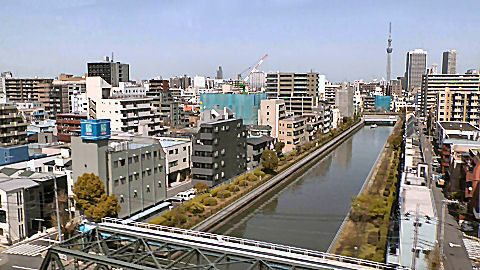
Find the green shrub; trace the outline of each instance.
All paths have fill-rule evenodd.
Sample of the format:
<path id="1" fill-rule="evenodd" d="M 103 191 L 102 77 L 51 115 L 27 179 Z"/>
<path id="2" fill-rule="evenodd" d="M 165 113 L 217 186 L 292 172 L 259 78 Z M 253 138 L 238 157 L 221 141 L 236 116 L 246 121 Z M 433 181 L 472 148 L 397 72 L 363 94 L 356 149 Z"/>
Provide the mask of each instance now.
<path id="1" fill-rule="evenodd" d="M 244 180 L 241 181 L 237 184 L 242 187 L 244 187 L 248 186 L 248 182 Z"/>
<path id="2" fill-rule="evenodd" d="M 265 176 L 265 172 L 261 171 L 263 170 L 257 169 L 255 170 L 254 171 L 254 175 L 258 177 L 261 177 L 259 176 L 263 177 Z M 285 159 L 283 156 L 282 158 L 280 158 L 281 161 L 283 157 L 283 159 L 283 160 Z"/>
<path id="3" fill-rule="evenodd" d="M 237 192 L 241 189 L 236 185 L 232 184 L 230 186 L 229 184 L 228 190 L 231 192 Z"/>
<path id="4" fill-rule="evenodd" d="M 279 161 L 280 160 L 281 161 L 285 161 L 286 160 L 285 157 L 280 157 Z"/>
<path id="5" fill-rule="evenodd" d="M 199 182 L 194 185 L 195 191 L 197 195 L 200 194 L 206 193 L 209 192 L 210 188 L 209 187 L 206 183 L 202 182 Z"/>
<path id="6" fill-rule="evenodd" d="M 228 190 L 224 190 L 220 191 L 217 195 L 218 198 L 227 198 L 231 196 L 231 192 Z"/>
<path id="7" fill-rule="evenodd" d="M 368 233 L 368 241 L 367 239 L 368 244 L 370 244 L 374 246 L 376 246 L 378 242 L 378 232 L 376 231 L 372 231 Z"/>
<path id="8" fill-rule="evenodd" d="M 247 177 L 246 177 L 249 182 L 253 182 L 258 180 L 258 177 L 254 175 L 251 173 L 247 174 Z"/>
<path id="9" fill-rule="evenodd" d="M 197 202 L 193 202 L 189 207 L 188 209 L 189 211 L 190 212 L 194 214 L 198 214 L 203 212 L 204 210 L 204 206 L 201 204 Z"/>
<path id="10" fill-rule="evenodd" d="M 202 204 L 204 204 L 206 206 L 213 206 L 217 205 L 217 201 L 216 198 L 212 197 L 207 197 L 202 200 Z"/>
<path id="11" fill-rule="evenodd" d="M 213 197 L 217 197 L 218 193 L 219 193 L 225 189 L 225 186 L 221 185 L 223 186 L 220 186 L 212 190 L 210 193 Z"/>

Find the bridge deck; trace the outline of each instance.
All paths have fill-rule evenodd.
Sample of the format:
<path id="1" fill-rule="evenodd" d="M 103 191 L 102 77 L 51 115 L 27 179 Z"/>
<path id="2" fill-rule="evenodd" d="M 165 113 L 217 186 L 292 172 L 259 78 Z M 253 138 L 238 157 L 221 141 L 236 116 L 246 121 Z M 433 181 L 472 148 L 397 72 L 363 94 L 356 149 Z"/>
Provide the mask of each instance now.
<path id="1" fill-rule="evenodd" d="M 92 230 L 52 247 L 46 257 L 41 269 L 45 269 L 53 263 L 59 263 L 57 259 L 60 254 L 70 256 L 78 259 L 85 264 L 106 265 L 130 269 L 224 269 L 251 269 L 408 269 L 406 268 L 316 251 L 263 242 L 208 233 L 117 219 L 106 218 Z"/>

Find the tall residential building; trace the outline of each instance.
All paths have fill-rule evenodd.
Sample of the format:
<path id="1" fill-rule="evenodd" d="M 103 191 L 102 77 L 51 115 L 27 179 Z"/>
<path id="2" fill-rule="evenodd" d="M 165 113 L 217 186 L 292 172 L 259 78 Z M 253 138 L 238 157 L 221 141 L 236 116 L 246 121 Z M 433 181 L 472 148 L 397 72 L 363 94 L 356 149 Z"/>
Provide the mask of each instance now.
<path id="1" fill-rule="evenodd" d="M 286 106 L 286 110 L 296 115 L 301 115 L 305 112 L 309 113 L 312 112 L 312 108 L 317 105 L 318 91 L 318 84 L 319 74 L 314 72 L 304 73 L 289 73 L 277 72 L 275 73 L 268 73 L 266 80 L 266 91 L 268 99 L 284 99 Z"/>
<path id="2" fill-rule="evenodd" d="M 18 145 L 22 145 L 27 143 L 27 131 L 26 133 L 27 124 L 22 114 L 18 111 L 16 106 L 13 104 L 2 103 L 4 104 L 0 104 L 0 147 L 8 147 Z"/>
<path id="3" fill-rule="evenodd" d="M 78 111 L 82 111 L 83 108 L 79 107 L 85 104 L 78 104 L 78 96 L 83 94 L 85 97 L 86 89 L 86 79 L 83 77 L 74 77 L 73 75 L 65 74 L 60 74 L 58 78 L 53 81 L 53 89 L 60 101 L 59 108 L 61 109 L 57 111 L 57 114 L 62 113 L 69 113 Z M 75 103 L 72 102 L 72 99 L 75 99 Z"/>
<path id="4" fill-rule="evenodd" d="M 354 90 L 352 86 L 351 87 L 349 83 L 344 82 L 339 89 L 338 88 L 335 94 L 335 104 L 340 111 L 341 116 L 344 117 L 353 117 L 354 113 L 354 107 L 353 100 Z"/>
<path id="5" fill-rule="evenodd" d="M 105 80 L 109 84 L 114 87 L 119 86 L 119 82 L 129 82 L 129 65 L 118 62 L 113 62 L 113 60 L 106 56 L 103 61 L 99 62 L 92 62 L 87 64 L 87 72 L 89 77 L 93 77 L 98 76 Z"/>
<path id="6" fill-rule="evenodd" d="M 265 87 L 266 81 L 266 76 L 265 72 L 256 70 L 250 75 L 250 82 L 249 80 L 250 89 L 255 91 L 259 91 L 263 88 Z"/>
<path id="7" fill-rule="evenodd" d="M 223 79 L 223 71 L 221 66 L 220 65 L 216 73 L 216 79 Z"/>
<path id="8" fill-rule="evenodd" d="M 442 56 L 442 74 L 456 74 L 457 72 L 457 54 L 456 50 L 447 50 L 449 51 L 444 51 Z"/>
<path id="9" fill-rule="evenodd" d="M 435 113 L 435 121 L 440 122 L 446 121 L 449 122 L 466 122 L 478 128 L 480 127 L 480 92 L 478 89 L 474 91 L 462 90 L 451 90 L 448 88 L 439 91 L 437 94 L 437 103 Z"/>
<path id="10" fill-rule="evenodd" d="M 271 136 L 274 138 L 278 138 L 279 133 L 278 128 L 280 120 L 286 118 L 286 110 L 285 101 L 281 99 L 266 99 L 261 101 L 260 105 L 260 109 L 258 111 L 258 125 L 267 125 L 271 127 Z"/>
<path id="11" fill-rule="evenodd" d="M 194 183 L 199 182 L 205 182 L 210 186 L 214 186 L 235 176 L 244 172 L 247 168 L 246 143 L 247 132 L 245 127 L 242 123 L 242 119 L 228 118 L 222 120 L 210 122 L 205 122 L 200 124 L 200 131 L 196 134 L 193 146 L 193 152 L 192 159 L 193 165 L 192 170 Z"/>
<path id="12" fill-rule="evenodd" d="M 416 50 L 407 52 L 406 63 L 406 70 L 405 74 L 406 80 L 406 89 L 408 93 L 412 93 L 415 88 L 420 89 L 422 82 L 422 75 L 426 74 L 427 64 L 427 51 L 420 49 L 414 49 Z"/>
<path id="13" fill-rule="evenodd" d="M 335 101 L 336 91 L 342 86 L 338 84 L 334 84 L 328 83 L 325 86 L 325 91 L 324 98 L 320 100 L 326 101 L 328 105 L 333 106 L 335 106 Z"/>
<path id="14" fill-rule="evenodd" d="M 35 78 L 31 79 L 25 78 L 5 78 L 5 92 L 7 96 L 8 101 L 14 103 L 18 103 L 40 101 L 49 101 L 49 95 L 52 85 L 53 79 L 45 79 Z"/>
<path id="15" fill-rule="evenodd" d="M 470 92 L 474 93 L 479 91 L 480 83 L 480 74 L 428 74 L 423 76 L 422 77 L 422 87 L 420 103 L 420 111 L 422 115 L 426 115 L 437 107 L 438 103 L 437 102 L 438 93 L 442 91 L 448 90 L 452 92 Z"/>
<path id="16" fill-rule="evenodd" d="M 5 81 L 7 78 L 11 78 L 13 77 L 12 72 L 8 72 L 2 72 L 0 75 L 0 103 L 6 103 L 7 101 L 7 97 L 5 89 Z"/>
<path id="17" fill-rule="evenodd" d="M 156 110 L 153 104 L 153 98 L 145 96 L 133 97 L 112 97 L 112 87 L 100 77 L 87 77 L 87 95 L 89 104 L 88 115 L 88 119 L 109 119 L 113 120 L 110 124 L 112 131 L 134 133 L 149 136 L 157 136 L 163 134 L 164 130 L 161 124 L 160 114 Z"/>
<path id="18" fill-rule="evenodd" d="M 104 182 L 107 194 L 113 194 L 117 196 L 121 207 L 119 218 L 127 217 L 144 210 L 166 199 L 166 176 L 165 153 L 158 140 L 147 137 L 130 136 L 126 137 L 110 137 L 110 130 L 107 124 L 110 120 L 83 120 L 82 125 L 82 137 L 71 137 L 73 179 L 76 181 L 78 177 L 86 173 L 94 173 Z"/>

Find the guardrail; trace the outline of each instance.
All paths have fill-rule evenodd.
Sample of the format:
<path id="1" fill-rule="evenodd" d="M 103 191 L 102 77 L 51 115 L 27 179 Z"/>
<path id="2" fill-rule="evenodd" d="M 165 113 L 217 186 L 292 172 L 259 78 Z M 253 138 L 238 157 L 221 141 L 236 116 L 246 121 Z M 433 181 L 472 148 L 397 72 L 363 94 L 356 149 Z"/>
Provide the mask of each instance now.
<path id="1" fill-rule="evenodd" d="M 108 223 L 125 226 L 129 226 L 146 229 L 154 230 L 163 232 L 179 234 L 187 236 L 209 239 L 235 244 L 239 244 L 257 248 L 261 248 L 291 253 L 296 255 L 309 256 L 318 259 L 329 260 L 370 267 L 374 269 L 391 269 L 406 270 L 410 268 L 392 264 L 385 264 L 367 260 L 344 256 L 323 252 L 277 244 L 229 236 L 210 233 L 178 228 L 139 222 L 131 221 L 115 218 L 109 218 L 107 217 L 102 219 L 102 223 Z"/>

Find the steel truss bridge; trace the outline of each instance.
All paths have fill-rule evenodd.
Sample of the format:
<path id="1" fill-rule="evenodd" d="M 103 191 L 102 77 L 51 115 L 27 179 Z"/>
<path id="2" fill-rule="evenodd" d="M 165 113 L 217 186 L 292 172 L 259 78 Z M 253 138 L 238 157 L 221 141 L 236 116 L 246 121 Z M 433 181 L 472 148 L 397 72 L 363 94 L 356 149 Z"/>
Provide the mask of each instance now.
<path id="1" fill-rule="evenodd" d="M 92 225 L 90 230 L 79 234 L 50 248 L 41 264 L 40 269 L 145 269 L 240 269 L 279 269 L 283 270 L 292 269 L 300 270 L 323 269 L 335 270 L 340 269 L 408 269 L 400 266 L 390 265 L 316 251 L 221 235 L 124 220 L 111 218 L 104 218 L 101 223 Z"/>

